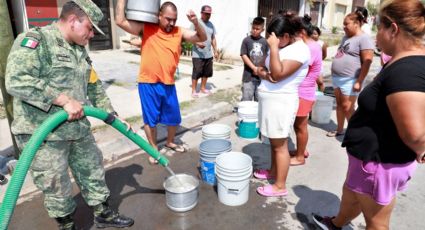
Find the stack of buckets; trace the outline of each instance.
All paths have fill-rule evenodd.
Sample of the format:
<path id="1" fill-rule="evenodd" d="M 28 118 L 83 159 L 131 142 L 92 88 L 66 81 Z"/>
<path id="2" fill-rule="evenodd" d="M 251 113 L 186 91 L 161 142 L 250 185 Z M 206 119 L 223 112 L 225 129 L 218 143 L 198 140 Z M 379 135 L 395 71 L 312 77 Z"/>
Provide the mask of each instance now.
<path id="1" fill-rule="evenodd" d="M 206 183 L 212 185 L 216 185 L 217 183 L 215 172 L 215 165 L 216 157 L 223 153 L 230 152 L 232 148 L 230 140 L 230 135 L 231 129 L 229 126 L 220 124 L 211 124 L 203 127 L 202 130 L 202 134 L 203 140 L 199 146 L 200 160 L 200 169 L 202 180 Z"/>
<path id="2" fill-rule="evenodd" d="M 217 190 L 219 201 L 225 205 L 234 206 L 242 205 L 248 201 L 249 193 L 249 184 L 251 175 L 253 168 L 252 163 L 252 159 L 249 155 L 239 152 L 228 152 L 220 155 L 216 158 L 216 162 L 215 169 L 217 180 Z"/>
<path id="3" fill-rule="evenodd" d="M 210 139 L 226 139 L 230 140 L 231 130 L 231 129 L 228 125 L 220 124 L 211 124 L 203 126 L 202 131 L 202 138 L 203 140 Z"/>
<path id="4" fill-rule="evenodd" d="M 238 110 L 239 132 L 239 136 L 242 138 L 250 139 L 257 138 L 259 133 L 258 120 L 258 102 L 252 101 L 243 101 L 238 103 Z"/>

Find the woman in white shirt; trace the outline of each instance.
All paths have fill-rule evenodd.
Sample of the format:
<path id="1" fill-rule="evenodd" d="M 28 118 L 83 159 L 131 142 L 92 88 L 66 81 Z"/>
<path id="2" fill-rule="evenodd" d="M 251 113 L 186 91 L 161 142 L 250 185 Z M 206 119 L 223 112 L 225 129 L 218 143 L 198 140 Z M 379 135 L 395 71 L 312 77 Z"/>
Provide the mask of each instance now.
<path id="1" fill-rule="evenodd" d="M 372 30 L 371 26 L 368 22 L 368 10 L 364 7 L 358 7 L 355 12 L 363 16 L 363 18 L 361 26 L 361 30 L 366 34 L 370 36 L 372 35 Z"/>
<path id="2" fill-rule="evenodd" d="M 268 179 L 275 178 L 275 184 L 262 186 L 257 189 L 258 193 L 263 196 L 283 196 L 287 195 L 286 184 L 286 180 L 289 169 L 290 158 L 288 150 L 288 137 L 293 126 L 298 106 L 298 87 L 307 74 L 309 66 L 310 56 L 310 52 L 308 47 L 303 41 L 299 34 L 302 28 L 300 18 L 292 14 L 288 14 L 284 16 L 279 15 L 271 21 L 267 29 L 269 36 L 267 40 L 270 50 L 266 62 L 266 67 L 260 71 L 261 83 L 258 88 L 259 100 L 259 125 L 262 134 L 270 139 L 272 165 L 270 169 L 259 169 L 254 172 L 255 177 L 261 179 Z"/>

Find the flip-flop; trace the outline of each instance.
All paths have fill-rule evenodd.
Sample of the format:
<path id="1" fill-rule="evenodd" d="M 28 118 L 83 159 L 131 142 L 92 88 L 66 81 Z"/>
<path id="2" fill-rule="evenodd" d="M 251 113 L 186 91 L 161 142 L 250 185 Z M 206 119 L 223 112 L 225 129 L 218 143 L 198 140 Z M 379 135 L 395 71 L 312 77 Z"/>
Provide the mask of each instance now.
<path id="1" fill-rule="evenodd" d="M 193 92 L 191 96 L 193 97 L 191 98 L 198 98 L 199 97 L 199 93 L 195 92 L 194 93 Z"/>
<path id="2" fill-rule="evenodd" d="M 179 145 L 176 144 L 175 146 L 171 146 L 165 145 L 165 147 L 172 150 L 176 152 L 183 153 L 187 150 L 183 147 L 185 146 Z"/>
<path id="3" fill-rule="evenodd" d="M 290 166 L 298 166 L 305 165 L 305 161 L 302 163 L 290 163 Z"/>
<path id="4" fill-rule="evenodd" d="M 273 189 L 272 185 L 265 185 L 267 186 L 258 187 L 256 192 L 263 196 L 268 197 L 272 197 L 285 196 L 289 193 L 288 192 L 287 190 L 280 191 L 273 191 Z"/>
<path id="5" fill-rule="evenodd" d="M 263 169 L 257 169 L 259 170 L 255 170 L 253 174 L 255 178 L 260 179 L 272 179 L 275 177 L 271 175 L 269 170 Z"/>
<path id="6" fill-rule="evenodd" d="M 206 89 L 202 91 L 201 89 L 201 93 L 209 95 L 213 93 L 209 90 L 207 89 Z"/>
<path id="7" fill-rule="evenodd" d="M 310 153 L 306 150 L 304 153 L 304 158 L 308 158 L 310 155 Z"/>
<path id="8" fill-rule="evenodd" d="M 326 135 L 326 136 L 331 137 L 335 137 L 344 135 L 344 131 L 343 133 L 339 133 L 335 130 L 333 131 L 329 131 Z"/>
<path id="9" fill-rule="evenodd" d="M 153 157 L 149 156 L 148 160 L 151 165 L 155 165 L 158 164 L 158 160 L 155 160 Z"/>

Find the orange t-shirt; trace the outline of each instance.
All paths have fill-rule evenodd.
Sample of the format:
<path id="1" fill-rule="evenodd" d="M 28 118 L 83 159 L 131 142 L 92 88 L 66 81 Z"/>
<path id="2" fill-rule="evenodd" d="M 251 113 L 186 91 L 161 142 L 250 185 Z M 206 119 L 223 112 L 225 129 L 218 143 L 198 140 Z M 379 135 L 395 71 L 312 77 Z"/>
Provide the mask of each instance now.
<path id="1" fill-rule="evenodd" d="M 158 83 L 158 82 L 170 85 L 175 84 L 174 76 L 179 60 L 181 53 L 182 29 L 176 26 L 169 34 L 161 30 L 159 26 L 155 24 L 145 23 L 144 26 L 141 49 L 141 61 L 138 82 L 143 83 Z"/>

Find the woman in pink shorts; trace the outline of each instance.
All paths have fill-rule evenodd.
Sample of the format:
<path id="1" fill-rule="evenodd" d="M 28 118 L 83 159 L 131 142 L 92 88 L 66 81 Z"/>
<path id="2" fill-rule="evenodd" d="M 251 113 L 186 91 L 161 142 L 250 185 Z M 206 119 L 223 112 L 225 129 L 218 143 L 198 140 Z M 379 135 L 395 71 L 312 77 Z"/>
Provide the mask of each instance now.
<path id="1" fill-rule="evenodd" d="M 311 17 L 307 14 L 301 19 L 302 25 L 302 31 L 303 39 L 309 48 L 311 59 L 310 57 L 309 69 L 307 75 L 299 86 L 298 91 L 299 101 L 299 105 L 294 124 L 294 128 L 296 135 L 296 150 L 295 155 L 291 157 L 290 164 L 292 166 L 302 165 L 305 164 L 305 158 L 309 156 L 309 154 L 306 148 L 308 140 L 308 131 L 307 127 L 308 123 L 308 116 L 311 111 L 316 98 L 317 83 L 322 67 L 322 48 L 319 43 L 312 39 L 312 36 L 314 31 L 314 27 L 311 23 Z"/>
<path id="2" fill-rule="evenodd" d="M 405 189 L 417 166 L 417 162 L 425 163 L 425 92 L 425 49 L 422 43 L 422 39 L 425 34 L 425 6 L 418 0 L 388 0 L 383 3 L 379 15 L 378 22 L 377 43 L 384 53 L 392 56 L 392 60 L 385 64 L 377 76 L 360 94 L 358 101 L 358 108 L 351 118 L 342 144 L 347 150 L 349 164 L 338 214 L 334 217 L 324 217 L 313 213 L 313 220 L 322 229 L 340 229 L 362 213 L 365 219 L 367 229 L 389 229 L 390 217 L 395 205 L 397 192 Z"/>

